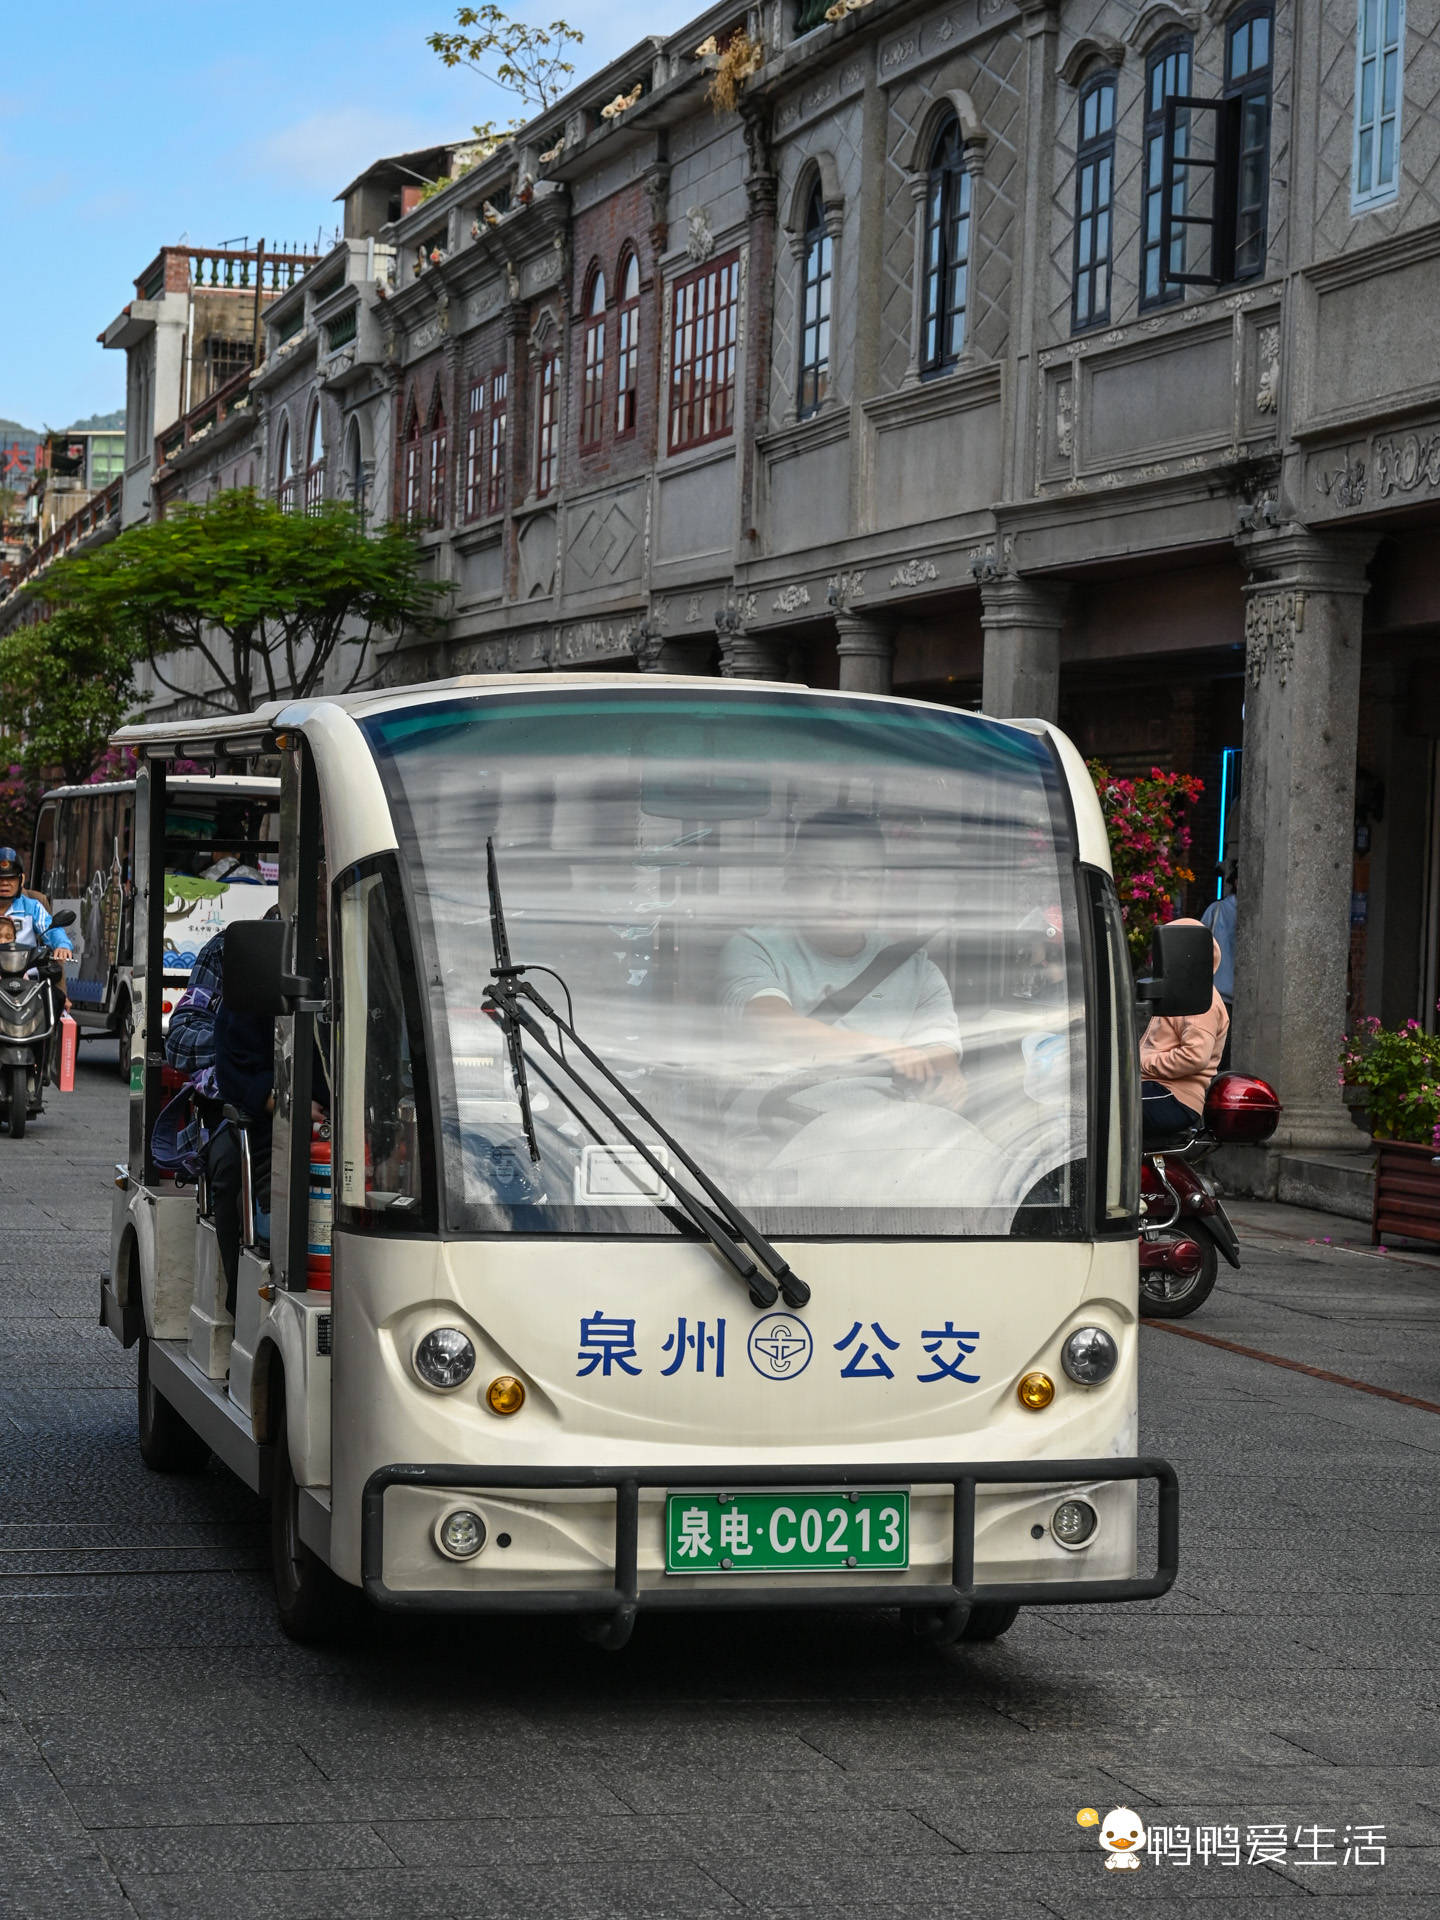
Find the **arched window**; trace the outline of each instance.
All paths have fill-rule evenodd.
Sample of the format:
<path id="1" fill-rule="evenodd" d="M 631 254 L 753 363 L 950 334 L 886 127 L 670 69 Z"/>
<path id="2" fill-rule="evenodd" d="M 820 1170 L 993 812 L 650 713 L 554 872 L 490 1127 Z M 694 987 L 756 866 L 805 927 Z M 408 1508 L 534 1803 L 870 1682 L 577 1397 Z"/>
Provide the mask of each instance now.
<path id="1" fill-rule="evenodd" d="M 415 521 L 422 513 L 422 437 L 417 405 L 412 395 L 403 444 L 403 507 L 405 519 Z"/>
<path id="2" fill-rule="evenodd" d="M 580 439 L 581 449 L 592 450 L 600 445 L 603 428 L 603 392 L 606 320 L 605 315 L 606 290 L 603 272 L 597 268 L 593 274 L 586 306 Z"/>
<path id="3" fill-rule="evenodd" d="M 802 419 L 814 413 L 824 401 L 828 390 L 830 365 L 830 334 L 833 264 L 833 243 L 826 224 L 826 212 L 818 178 L 810 196 L 802 245 L 800 355 L 797 412 Z"/>
<path id="4" fill-rule="evenodd" d="M 303 483 L 303 496 L 306 513 L 312 513 L 318 510 L 324 491 L 325 450 L 322 408 L 317 398 L 311 410 Z"/>
<path id="5" fill-rule="evenodd" d="M 344 471 L 345 492 L 356 513 L 363 520 L 365 508 L 365 472 L 359 421 L 352 419 L 347 430 L 345 442 Z"/>
<path id="6" fill-rule="evenodd" d="M 957 116 L 949 114 L 938 131 L 931 150 L 925 213 L 921 357 L 921 372 L 934 373 L 954 364 L 963 350 L 967 307 L 970 239 L 971 183 L 964 165 L 964 142 Z"/>
<path id="7" fill-rule="evenodd" d="M 439 386 L 437 381 L 426 429 L 427 500 L 426 507 L 430 524 L 444 525 L 446 517 L 446 482 L 448 447 L 447 427 Z"/>
<path id="8" fill-rule="evenodd" d="M 1114 171 L 1116 86 L 1113 74 L 1104 73 L 1088 81 L 1080 96 L 1076 184 L 1072 327 L 1077 330 L 1108 321 L 1110 308 L 1111 228 Z"/>
<path id="9" fill-rule="evenodd" d="M 1178 224 L 1172 230 L 1169 259 L 1162 273 L 1162 227 L 1166 100 L 1190 94 L 1191 36 L 1178 34 L 1165 40 L 1150 53 L 1146 66 L 1144 224 L 1140 305 L 1144 308 L 1180 299 L 1184 287 L 1166 275 L 1184 273 L 1186 226 Z M 1184 168 L 1177 168 L 1172 192 L 1171 219 L 1183 218 L 1186 202 Z M 1174 137 L 1174 153 L 1179 161 L 1188 155 L 1189 120 L 1183 111 L 1177 116 Z"/>
<path id="10" fill-rule="evenodd" d="M 1268 220 L 1268 149 L 1271 112 L 1272 20 L 1268 0 L 1239 9 L 1227 22 L 1224 98 L 1239 102 L 1234 111 L 1238 119 L 1237 152 L 1234 160 L 1235 200 L 1233 280 L 1256 277 L 1264 271 Z"/>
<path id="11" fill-rule="evenodd" d="M 637 255 L 632 250 L 623 261 L 619 277 L 620 303 L 617 318 L 617 377 L 616 434 L 623 437 L 636 429 L 638 409 L 638 357 L 640 314 L 640 271 Z"/>
<path id="12" fill-rule="evenodd" d="M 288 420 L 282 417 L 276 462 L 276 490 L 279 503 L 285 511 L 293 511 L 295 490 L 290 431 Z"/>

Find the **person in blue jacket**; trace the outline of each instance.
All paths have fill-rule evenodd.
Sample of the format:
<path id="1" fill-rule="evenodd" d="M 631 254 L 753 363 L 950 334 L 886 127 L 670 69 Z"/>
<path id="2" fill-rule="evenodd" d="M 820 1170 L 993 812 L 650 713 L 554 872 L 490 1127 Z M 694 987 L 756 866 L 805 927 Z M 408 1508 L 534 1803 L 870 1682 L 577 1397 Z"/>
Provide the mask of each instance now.
<path id="1" fill-rule="evenodd" d="M 9 846 L 0 846 L 0 911 L 16 923 L 16 945 L 35 947 L 43 940 L 59 960 L 70 960 L 73 956 L 68 932 L 53 926 L 50 913 L 41 902 L 23 891 L 24 866 L 16 850 Z"/>

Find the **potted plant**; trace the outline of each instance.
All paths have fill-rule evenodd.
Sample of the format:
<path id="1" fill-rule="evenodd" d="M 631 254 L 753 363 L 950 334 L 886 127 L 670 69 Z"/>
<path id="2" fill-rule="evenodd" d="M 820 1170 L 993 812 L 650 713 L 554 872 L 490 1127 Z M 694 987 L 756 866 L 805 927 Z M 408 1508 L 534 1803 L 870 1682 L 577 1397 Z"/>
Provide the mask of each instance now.
<path id="1" fill-rule="evenodd" d="M 1374 1017 L 1363 1020 L 1344 1045 L 1341 1067 L 1342 1088 L 1362 1090 L 1377 1151 L 1372 1219 L 1372 1243 L 1389 1233 L 1440 1243 L 1440 1071 L 1440 1036 L 1424 1031 L 1417 1020 L 1409 1019 L 1401 1028 L 1387 1029 Z"/>

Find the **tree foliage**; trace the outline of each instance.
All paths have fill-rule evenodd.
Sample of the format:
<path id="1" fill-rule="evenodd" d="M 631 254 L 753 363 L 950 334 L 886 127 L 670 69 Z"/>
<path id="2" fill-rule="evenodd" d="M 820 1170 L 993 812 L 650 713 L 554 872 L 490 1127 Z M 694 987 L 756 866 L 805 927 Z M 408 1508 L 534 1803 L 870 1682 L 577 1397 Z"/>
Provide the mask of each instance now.
<path id="1" fill-rule="evenodd" d="M 517 97 L 532 112 L 544 112 L 561 97 L 576 69 L 566 54 L 583 43 L 583 33 L 562 21 L 552 22 L 548 28 L 517 21 L 496 4 L 459 8 L 456 17 L 458 31 L 430 33 L 426 42 L 447 67 L 469 66 L 493 84 Z"/>
<path id="2" fill-rule="evenodd" d="M 136 525 L 99 550 L 58 560 L 32 589 L 60 615 L 69 615 L 148 664 L 157 685 L 212 712 L 248 711 L 262 700 L 309 695 L 322 685 L 346 690 L 364 682 L 373 640 L 430 623 L 448 586 L 419 579 L 416 538 L 402 525 L 367 534 L 350 504 L 327 501 L 312 512 L 292 512 L 246 488 L 222 492 L 204 506 L 181 506 L 159 522 Z M 200 663 L 199 686 L 172 677 L 179 657 Z"/>
<path id="3" fill-rule="evenodd" d="M 109 735 L 128 718 L 135 703 L 137 655 L 132 640 L 79 606 L 66 606 L 45 621 L 18 627 L 0 642 L 0 701 L 6 727 L 13 736 L 8 755 L 28 783 L 44 782 L 60 772 L 69 783 L 85 781 L 106 754 Z"/>

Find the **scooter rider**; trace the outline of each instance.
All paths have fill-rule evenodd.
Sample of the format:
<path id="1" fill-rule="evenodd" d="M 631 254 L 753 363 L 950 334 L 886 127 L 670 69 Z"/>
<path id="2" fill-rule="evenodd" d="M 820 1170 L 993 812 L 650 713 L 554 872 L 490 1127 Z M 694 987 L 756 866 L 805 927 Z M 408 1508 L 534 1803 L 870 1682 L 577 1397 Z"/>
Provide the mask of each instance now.
<path id="1" fill-rule="evenodd" d="M 23 864 L 14 847 L 0 846 L 0 912 L 16 922 L 16 945 L 33 947 L 43 943 L 49 947 L 57 960 L 64 961 L 74 957 L 67 932 L 53 926 L 50 913 L 41 902 L 23 891 L 24 873 Z"/>

